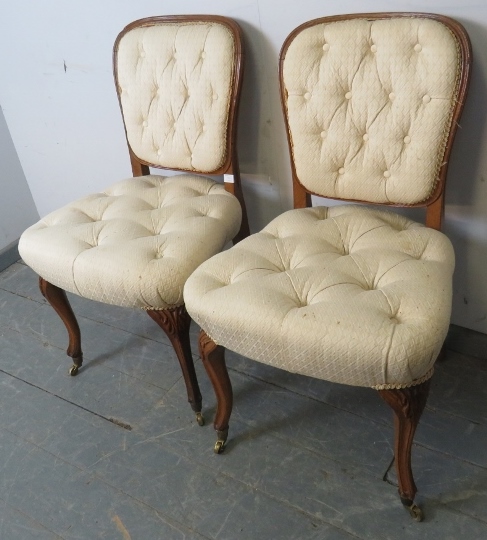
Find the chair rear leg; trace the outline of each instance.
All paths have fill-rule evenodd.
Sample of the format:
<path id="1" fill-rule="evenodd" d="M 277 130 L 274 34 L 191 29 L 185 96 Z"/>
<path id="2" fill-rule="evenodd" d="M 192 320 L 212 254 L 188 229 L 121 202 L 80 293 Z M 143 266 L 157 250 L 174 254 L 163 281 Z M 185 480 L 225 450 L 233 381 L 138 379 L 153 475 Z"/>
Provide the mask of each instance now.
<path id="1" fill-rule="evenodd" d="M 39 283 L 40 291 L 62 320 L 67 330 L 69 338 L 69 342 L 67 351 L 67 355 L 72 358 L 73 364 L 69 371 L 70 375 L 74 376 L 78 373 L 78 369 L 82 366 L 83 358 L 81 347 L 81 340 L 80 331 L 78 323 L 67 298 L 65 291 L 43 279 L 45 278 L 39 277 Z"/>
<path id="2" fill-rule="evenodd" d="M 399 494 L 403 505 L 407 507 L 412 517 L 417 521 L 422 521 L 424 512 L 413 502 L 417 491 L 414 480 L 411 465 L 411 454 L 412 444 L 415 432 L 426 403 L 429 392 L 431 378 L 421 384 L 407 388 L 401 389 L 379 390 L 379 394 L 392 408 L 394 412 L 395 438 L 394 445 L 395 465 L 399 487 Z"/>
<path id="3" fill-rule="evenodd" d="M 191 319 L 184 305 L 174 308 L 159 310 L 147 310 L 148 315 L 162 328 L 170 340 L 178 358 L 181 368 L 186 387 L 189 402 L 193 410 L 196 414 L 197 425 L 204 426 L 204 419 L 201 413 L 202 405 L 202 398 L 199 387 L 194 366 L 191 350 L 189 334 Z"/>
<path id="4" fill-rule="evenodd" d="M 217 432 L 217 440 L 214 447 L 214 452 L 218 454 L 222 453 L 228 436 L 229 420 L 232 411 L 233 401 L 233 393 L 231 384 L 225 362 L 224 355 L 225 349 L 221 346 L 217 345 L 202 329 L 199 338 L 199 347 L 200 353 L 203 363 L 211 382 L 217 398 L 217 408 L 214 423 L 214 428 Z"/>

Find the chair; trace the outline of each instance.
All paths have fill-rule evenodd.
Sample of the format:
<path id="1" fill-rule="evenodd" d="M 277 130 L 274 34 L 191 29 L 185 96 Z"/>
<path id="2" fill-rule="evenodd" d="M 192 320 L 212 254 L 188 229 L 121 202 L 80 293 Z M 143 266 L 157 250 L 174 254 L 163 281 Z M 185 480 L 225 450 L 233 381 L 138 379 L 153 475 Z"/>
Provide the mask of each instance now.
<path id="1" fill-rule="evenodd" d="M 232 406 L 232 390 L 224 359 L 224 347 L 265 364 L 308 376 L 344 384 L 375 388 L 395 413 L 395 461 L 401 500 L 415 519 L 422 520 L 422 512 L 414 502 L 416 490 L 411 469 L 411 447 L 414 433 L 427 399 L 431 376 L 449 326 L 454 255 L 450 242 L 441 232 L 447 164 L 468 84 L 471 60 L 470 41 L 462 26 L 450 18 L 428 14 L 384 13 L 328 17 L 307 22 L 293 31 L 286 40 L 280 54 L 281 99 L 286 122 L 294 190 L 294 209 L 279 216 L 261 231 L 202 264 L 186 283 L 184 294 L 189 313 L 201 327 L 199 350 L 218 399 L 214 426 L 217 431 L 216 453 L 224 449 Z M 390 211 L 357 204 L 310 208 L 312 195 L 385 206 L 426 207 L 426 227 Z"/>
<path id="2" fill-rule="evenodd" d="M 189 338 L 190 319 L 183 302 L 183 287 L 187 278 L 199 264 L 222 249 L 231 240 L 237 241 L 249 234 L 241 188 L 236 146 L 237 112 L 242 80 L 243 58 L 241 31 L 236 22 L 223 17 L 202 15 L 198 16 L 166 16 L 146 18 L 129 24 L 116 38 L 113 56 L 115 82 L 124 124 L 134 178 L 128 178 L 109 187 L 103 192 L 87 196 L 49 214 L 24 232 L 20 240 L 19 249 L 22 258 L 40 277 L 40 290 L 62 319 L 69 334 L 68 355 L 74 360 L 69 374 L 77 375 L 83 359 L 78 324 L 66 296 L 65 291 L 110 304 L 142 309 L 166 332 L 179 359 L 190 403 L 201 426 L 204 422 L 201 412 L 202 401 L 191 354 Z M 180 170 L 186 173 L 173 176 L 150 174 L 149 167 Z M 224 175 L 223 185 L 199 174 Z"/>

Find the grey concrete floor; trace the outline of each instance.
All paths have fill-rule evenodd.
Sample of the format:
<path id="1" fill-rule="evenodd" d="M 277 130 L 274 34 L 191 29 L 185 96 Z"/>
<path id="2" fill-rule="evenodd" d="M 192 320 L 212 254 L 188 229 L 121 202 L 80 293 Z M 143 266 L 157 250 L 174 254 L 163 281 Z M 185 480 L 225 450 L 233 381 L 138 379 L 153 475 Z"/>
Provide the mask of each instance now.
<path id="1" fill-rule="evenodd" d="M 306 539 L 487 539 L 487 362 L 450 351 L 434 376 L 430 398 L 414 442 L 413 466 L 419 491 L 417 498 L 427 516 L 423 523 L 414 522 L 400 504 L 391 467 L 393 437 L 391 411 L 373 390 L 342 386 L 285 373 L 228 353 L 227 358 L 235 396 L 228 446 L 223 456 L 212 453 L 215 437 L 211 423 L 216 402 L 199 359 L 196 364 L 203 395 L 207 425 L 199 428 L 187 403 L 178 363 L 165 335 L 145 313 L 104 305 L 69 296 L 81 326 L 85 364 L 76 378 L 68 376 L 69 361 L 64 352 L 67 342 L 64 326 L 37 290 L 37 279 L 29 268 L 17 262 L 0 275 L 0 540 L 47 539 L 117 539 L 126 540 L 179 539 Z M 198 328 L 192 328 L 194 353 Z"/>

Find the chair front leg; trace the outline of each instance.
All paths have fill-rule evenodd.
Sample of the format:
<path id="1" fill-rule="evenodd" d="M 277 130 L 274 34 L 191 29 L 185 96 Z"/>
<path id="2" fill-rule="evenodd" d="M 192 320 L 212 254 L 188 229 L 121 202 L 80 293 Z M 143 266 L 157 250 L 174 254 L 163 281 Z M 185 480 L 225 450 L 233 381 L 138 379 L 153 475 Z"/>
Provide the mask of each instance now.
<path id="1" fill-rule="evenodd" d="M 202 405 L 202 398 L 198 383 L 191 351 L 189 332 L 191 319 L 184 305 L 175 308 L 171 308 L 162 310 L 147 310 L 148 315 L 162 328 L 170 340 L 179 361 L 187 391 L 188 399 L 192 409 L 196 414 L 197 425 L 204 426 L 204 419 L 201 413 Z"/>
<path id="2" fill-rule="evenodd" d="M 199 348 L 201 357 L 205 368 L 212 384 L 217 400 L 217 408 L 214 421 L 214 428 L 217 432 L 217 440 L 214 447 L 214 452 L 218 454 L 222 453 L 228 436 L 229 423 L 229 419 L 231 415 L 233 403 L 233 393 L 231 384 L 225 362 L 224 354 L 225 350 L 222 346 L 217 345 L 202 329 L 199 338 Z"/>
<path id="3" fill-rule="evenodd" d="M 68 332 L 69 342 L 67 351 L 67 355 L 72 358 L 73 364 L 69 371 L 70 375 L 74 376 L 78 373 L 78 369 L 82 366 L 83 358 L 81 347 L 81 340 L 80 331 L 78 323 L 67 298 L 65 291 L 58 287 L 50 283 L 43 278 L 39 276 L 39 287 L 42 294 L 61 318 Z"/>
<path id="4" fill-rule="evenodd" d="M 401 389 L 379 390 L 379 394 L 392 408 L 394 412 L 395 438 L 394 444 L 395 466 L 398 480 L 400 500 L 408 509 L 412 517 L 418 521 L 422 521 L 424 512 L 413 502 L 417 491 L 414 480 L 411 465 L 411 454 L 412 444 L 415 432 L 426 403 L 429 392 L 431 378 L 426 381 L 413 387 Z"/>

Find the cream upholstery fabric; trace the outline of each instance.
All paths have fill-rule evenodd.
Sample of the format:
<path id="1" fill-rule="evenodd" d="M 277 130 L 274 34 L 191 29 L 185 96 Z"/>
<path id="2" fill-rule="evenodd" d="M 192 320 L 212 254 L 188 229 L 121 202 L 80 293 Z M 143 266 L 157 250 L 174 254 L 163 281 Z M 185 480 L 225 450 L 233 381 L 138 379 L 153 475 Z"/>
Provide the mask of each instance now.
<path id="1" fill-rule="evenodd" d="M 288 211 L 278 217 L 260 232 L 202 264 L 187 281 L 184 292 L 186 307 L 193 319 L 218 343 L 249 358 L 290 371 L 332 381 L 362 386 L 407 386 L 428 374 L 440 350 L 448 328 L 451 308 L 451 279 L 454 266 L 454 254 L 449 240 L 441 233 L 392 213 L 351 205 L 330 208 L 320 207 Z"/>
<path id="2" fill-rule="evenodd" d="M 283 77 L 288 98 L 286 103 L 292 140 L 292 151 L 298 179 L 307 189 L 323 196 L 383 203 L 413 204 L 426 200 L 434 190 L 446 143 L 460 67 L 457 40 L 445 25 L 437 21 L 421 18 L 398 18 L 390 20 L 372 20 L 358 19 L 311 26 L 297 35 L 288 48 L 283 65 Z"/>
<path id="3" fill-rule="evenodd" d="M 175 168 L 210 173 L 222 166 L 227 155 L 226 140 L 227 117 L 230 105 L 232 75 L 234 70 L 234 38 L 230 31 L 222 24 L 214 22 L 170 22 L 136 28 L 125 34 L 119 43 L 116 68 L 122 110 L 129 144 L 137 157 L 149 163 L 168 168 Z"/>
<path id="4" fill-rule="evenodd" d="M 44 279 L 65 290 L 109 304 L 150 309 L 173 307 L 183 303 L 182 291 L 185 280 L 199 264 L 222 249 L 238 232 L 241 219 L 241 209 L 237 199 L 226 191 L 223 186 L 209 179 L 192 175 L 166 177 L 151 175 L 124 180 L 115 184 L 104 192 L 92 195 L 72 203 L 52 213 L 25 231 L 20 240 L 19 251 L 25 262 Z"/>

